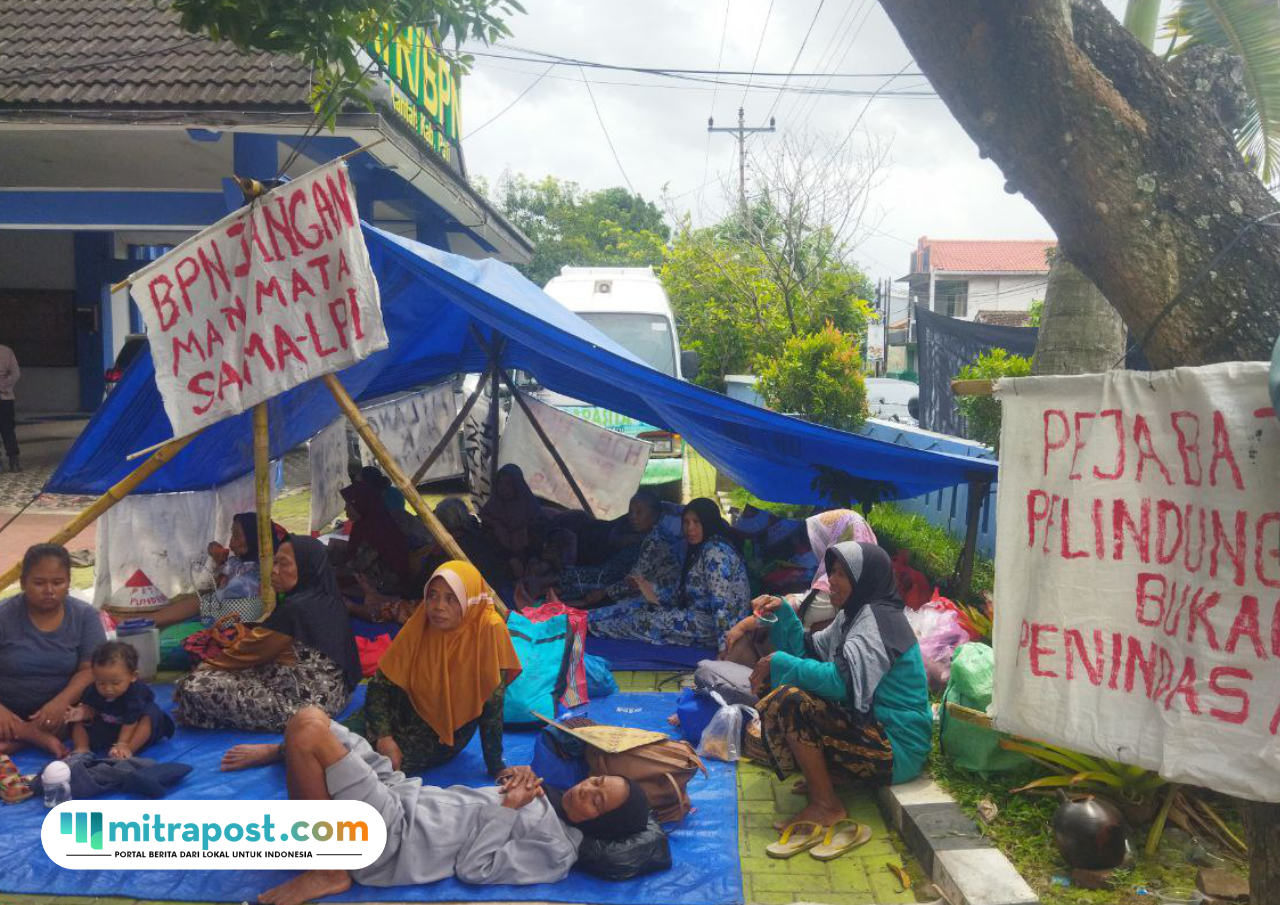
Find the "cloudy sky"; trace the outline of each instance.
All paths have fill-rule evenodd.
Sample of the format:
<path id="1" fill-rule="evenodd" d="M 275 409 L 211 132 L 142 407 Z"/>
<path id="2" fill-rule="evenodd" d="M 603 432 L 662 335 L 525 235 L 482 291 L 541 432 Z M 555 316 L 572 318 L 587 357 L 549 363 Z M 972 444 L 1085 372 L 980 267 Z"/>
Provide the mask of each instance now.
<path id="1" fill-rule="evenodd" d="M 717 125 L 734 125 L 744 89 L 675 81 L 632 73 L 584 70 L 620 162 L 615 162 L 578 67 L 555 66 L 511 108 L 501 113 L 548 68 L 546 64 L 477 57 L 474 70 L 463 82 L 463 146 L 470 172 L 495 180 L 507 168 L 531 176 L 553 174 L 592 189 L 625 184 L 624 177 L 644 197 L 658 201 L 664 187 L 678 209 L 702 223 L 724 211 L 724 180 L 736 187 L 736 141 L 727 134 L 707 135 L 706 119 L 713 114 Z M 707 0 L 524 0 L 528 13 L 510 20 L 513 36 L 495 51 L 522 57 L 524 49 L 627 66 L 750 71 L 758 49 L 757 72 L 789 72 L 811 22 L 814 26 L 794 71 L 804 73 L 889 73 L 917 71 L 891 22 L 875 0 Z M 872 138 L 890 143 L 889 166 L 872 202 L 878 230 L 858 248 L 859 260 L 872 278 L 903 276 L 916 238 L 1051 238 L 1052 230 L 1025 199 L 1004 193 L 998 167 L 978 158 L 975 147 L 939 99 L 875 98 L 801 95 L 761 89 L 744 93 L 748 126 L 763 122 L 772 108 L 779 132 L 818 133 L 838 144 L 862 116 L 856 141 Z M 835 78 L 794 82 L 875 90 L 884 78 Z M 922 78 L 903 77 L 891 83 L 894 89 L 930 90 Z M 750 147 L 762 153 L 774 136 L 759 135 Z M 776 87 L 783 79 L 760 79 Z"/>

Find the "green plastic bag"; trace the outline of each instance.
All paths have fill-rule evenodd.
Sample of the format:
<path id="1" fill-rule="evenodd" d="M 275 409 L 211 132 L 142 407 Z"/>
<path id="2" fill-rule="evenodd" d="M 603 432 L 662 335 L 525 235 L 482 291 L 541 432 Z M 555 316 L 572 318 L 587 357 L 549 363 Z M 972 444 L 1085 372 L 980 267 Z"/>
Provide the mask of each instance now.
<path id="1" fill-rule="evenodd" d="M 942 750 L 955 766 L 986 775 L 1017 772 L 1029 768 L 1030 762 L 1024 755 L 1001 748 L 998 742 L 1007 735 L 949 716 L 946 705 L 950 702 L 976 710 L 985 712 L 992 699 L 994 663 L 994 653 L 989 645 L 977 642 L 957 646 L 952 661 L 950 677 L 943 695 L 940 719 L 940 741 Z"/>

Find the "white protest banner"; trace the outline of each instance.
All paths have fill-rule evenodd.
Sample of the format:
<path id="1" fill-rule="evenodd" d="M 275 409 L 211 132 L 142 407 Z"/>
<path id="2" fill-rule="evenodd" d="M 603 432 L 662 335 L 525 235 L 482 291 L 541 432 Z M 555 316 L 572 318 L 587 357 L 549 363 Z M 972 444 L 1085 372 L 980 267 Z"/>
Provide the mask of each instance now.
<path id="1" fill-rule="evenodd" d="M 347 435 L 347 419 L 339 418 L 316 434 L 307 444 L 310 479 L 310 526 L 313 531 L 321 531 L 344 511 L 345 505 L 340 492 L 350 481 L 348 471 L 349 457 Z"/>
<path id="2" fill-rule="evenodd" d="M 997 385 L 1002 406 L 995 600 L 995 707 L 997 728 L 1157 771 L 1169 780 L 1192 783 L 1257 801 L 1280 802 L 1280 425 L 1271 406 L 1264 363 L 1232 363 L 1151 373 L 1116 371 L 1101 375 L 1003 380 Z"/>
<path id="3" fill-rule="evenodd" d="M 335 161 L 282 186 L 219 221 L 132 276 L 131 294 L 146 322 L 158 385 L 175 436 L 182 436 L 239 412 L 314 377 L 346 367 L 387 346 L 378 291 L 361 230 L 354 191 L 344 162 Z"/>
<path id="4" fill-rule="evenodd" d="M 598 518 L 609 519 L 626 513 L 631 497 L 637 490 L 648 460 L 650 444 L 606 429 L 525 396 L 531 411 L 556 447 Z M 513 463 L 520 466 L 531 489 L 539 496 L 572 509 L 579 509 L 581 504 L 520 406 L 513 405 L 502 433 L 499 448 L 499 465 Z"/>
<path id="5" fill-rule="evenodd" d="M 376 434 L 406 474 L 414 475 L 456 415 L 456 399 L 452 382 L 446 382 L 409 395 L 360 408 Z M 422 480 L 432 480 L 463 475 L 464 469 L 459 442 L 446 446 Z M 365 465 L 379 464 L 371 450 L 361 440 L 361 456 Z"/>

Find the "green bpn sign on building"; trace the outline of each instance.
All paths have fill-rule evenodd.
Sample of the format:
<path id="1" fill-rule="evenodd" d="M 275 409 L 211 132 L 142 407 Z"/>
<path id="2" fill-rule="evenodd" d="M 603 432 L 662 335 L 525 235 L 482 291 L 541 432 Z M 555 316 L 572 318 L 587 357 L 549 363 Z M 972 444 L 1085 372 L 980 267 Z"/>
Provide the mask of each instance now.
<path id="1" fill-rule="evenodd" d="M 460 134 L 460 111 L 458 85 L 448 62 L 437 50 L 426 31 L 420 28 L 405 28 L 397 30 L 392 25 L 385 25 L 380 33 L 365 49 L 376 60 L 385 80 L 392 88 L 393 104 L 397 114 L 413 128 L 425 142 L 446 160 L 450 160 Z"/>

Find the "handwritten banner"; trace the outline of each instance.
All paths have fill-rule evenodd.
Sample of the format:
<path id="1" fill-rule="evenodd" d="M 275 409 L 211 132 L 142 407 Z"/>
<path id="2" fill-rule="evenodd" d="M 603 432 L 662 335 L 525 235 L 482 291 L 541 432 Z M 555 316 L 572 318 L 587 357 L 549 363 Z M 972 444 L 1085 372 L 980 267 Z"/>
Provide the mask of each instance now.
<path id="1" fill-rule="evenodd" d="M 193 237 L 133 276 L 131 294 L 146 322 L 159 390 L 176 437 L 238 413 L 314 377 L 346 367 L 387 346 L 378 291 L 361 230 L 354 191 L 344 162 L 338 160 L 278 188 Z"/>
<path id="2" fill-rule="evenodd" d="M 450 381 L 399 398 L 362 407 L 362 412 L 376 434 L 406 474 L 414 476 L 456 415 L 456 393 Z M 459 476 L 465 474 L 459 442 L 447 445 L 422 480 L 429 481 Z M 371 450 L 361 440 L 360 444 L 362 460 L 366 465 L 378 464 Z"/>
<path id="3" fill-rule="evenodd" d="M 998 728 L 1150 769 L 1173 781 L 1194 783 L 1253 800 L 1280 802 L 1280 448 L 1280 427 L 1267 392 L 1266 364 L 1232 363 L 1148 374 L 1118 371 L 1103 375 L 1005 380 L 997 387 L 1003 405 L 996 561 L 995 708 Z"/>

